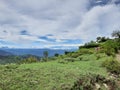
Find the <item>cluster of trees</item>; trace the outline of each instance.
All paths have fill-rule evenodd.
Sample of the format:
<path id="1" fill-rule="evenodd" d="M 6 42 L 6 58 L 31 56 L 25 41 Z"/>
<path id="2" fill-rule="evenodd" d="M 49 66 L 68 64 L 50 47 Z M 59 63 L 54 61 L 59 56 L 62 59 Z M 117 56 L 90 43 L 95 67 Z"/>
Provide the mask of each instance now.
<path id="1" fill-rule="evenodd" d="M 92 48 L 100 46 L 98 45 L 100 44 L 93 41 L 86 43 L 82 46 L 79 47 L 79 49 L 84 48 Z"/>
<path id="2" fill-rule="evenodd" d="M 106 42 L 104 41 L 111 40 L 107 37 L 108 38 L 105 37 L 97 37 L 96 40 L 96 42 L 101 43 L 102 42 Z"/>
<path id="3" fill-rule="evenodd" d="M 114 31 L 113 31 L 112 35 L 111 33 L 112 37 L 114 37 L 114 39 L 111 39 L 107 37 L 108 38 L 104 37 L 98 37 L 97 36 L 96 41 L 92 41 L 84 44 L 84 45 L 79 47 L 80 49 L 85 48 L 90 48 L 101 47 L 106 54 L 109 55 L 113 55 L 118 52 L 118 51 L 120 48 L 120 31 L 118 30 Z"/>
<path id="4" fill-rule="evenodd" d="M 120 48 L 120 31 L 118 29 L 117 31 L 113 31 L 112 36 L 112 37 L 116 37 L 114 39 L 108 40 L 103 44 L 103 48 L 105 49 L 105 53 L 108 55 L 115 55 L 113 54 L 118 53 L 118 51 Z"/>

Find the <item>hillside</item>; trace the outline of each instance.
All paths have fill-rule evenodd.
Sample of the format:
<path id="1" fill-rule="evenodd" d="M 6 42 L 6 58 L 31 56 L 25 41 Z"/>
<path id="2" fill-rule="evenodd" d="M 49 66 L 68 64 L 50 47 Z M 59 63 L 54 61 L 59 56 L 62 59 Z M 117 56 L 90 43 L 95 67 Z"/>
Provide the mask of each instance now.
<path id="1" fill-rule="evenodd" d="M 66 51 L 65 54 L 61 55 L 57 55 L 53 57 L 48 57 L 48 56 L 47 52 L 44 57 L 39 60 L 36 59 L 36 57 L 31 56 L 22 60 L 21 61 L 20 63 L 8 64 L 4 65 L 0 65 L 0 90 L 120 90 L 120 85 L 119 87 L 120 81 L 120 70 L 119 55 L 120 45 L 119 38 L 111 39 L 103 37 L 99 37 L 96 41 L 93 41 L 86 43 L 82 46 L 80 46 L 78 50 L 71 52 Z"/>
<path id="2" fill-rule="evenodd" d="M 100 66 L 101 61 L 97 61 L 93 62 L 92 60 L 88 61 L 82 61 L 70 62 L 65 64 L 58 62 L 60 61 L 55 61 L 39 63 L 28 64 L 14 65 L 14 64 L 12 65 L 0 66 L 0 78 L 1 76 L 0 83 L 0 90 L 20 90 L 67 90 L 65 89 L 69 90 L 72 87 L 74 83 L 77 79 L 78 78 L 82 75 L 89 74 L 89 73 L 93 73 L 98 74 L 104 76 L 108 76 L 106 69 L 101 67 Z"/>
<path id="3" fill-rule="evenodd" d="M 102 89 L 107 90 L 118 90 L 116 89 L 107 89 L 110 88 L 117 88 L 114 86 L 110 87 L 114 82 L 110 81 L 113 79 L 109 73 L 107 72 L 106 68 L 101 66 L 102 62 L 106 60 L 106 59 L 110 59 L 112 58 L 111 56 L 109 57 L 104 54 L 85 54 L 83 56 L 82 54 L 79 58 L 73 59 L 71 59 L 75 61 L 70 61 L 70 59 L 68 58 L 64 58 L 64 61 L 61 57 L 61 60 L 60 58 L 54 61 L 45 62 L 41 62 L 28 64 L 19 64 L 21 65 L 16 64 L 4 65 L 0 65 L 0 78 L 1 76 L 0 83 L 0 90 L 79 90 L 77 89 L 71 89 L 74 87 L 75 83 L 79 78 L 84 77 L 86 78 L 83 79 L 87 79 L 86 77 L 90 77 L 88 79 L 92 79 L 94 75 L 94 79 L 98 77 L 101 79 L 102 78 L 104 79 L 99 81 L 99 82 L 95 80 L 94 83 L 98 84 Z M 100 83 L 105 81 L 109 81 L 111 83 L 106 83 L 107 87 L 106 88 L 104 84 Z M 101 58 L 97 59 L 98 57 L 98 55 L 100 55 Z M 85 84 L 86 85 L 92 85 L 88 83 Z M 88 90 L 88 89 L 84 89 L 84 90 Z M 110 77 L 109 78 L 109 79 L 106 78 Z M 87 82 L 83 80 L 85 82 L 83 83 Z M 93 88 L 97 88 L 97 86 L 96 87 Z M 90 90 L 94 90 L 92 89 L 90 89 Z M 84 86 L 84 84 L 82 85 Z M 85 88 L 87 88 L 86 86 Z M 82 90 L 81 88 L 80 90 Z M 99 89 L 95 89 L 97 90 Z M 66 61 L 67 60 L 69 61 Z M 93 76 L 90 76 L 91 75 Z"/>
<path id="4" fill-rule="evenodd" d="M 40 62 L 28 64 L 20 64 L 0 65 L 0 78 L 1 76 L 0 83 L 0 90 L 34 90 L 77 90 L 79 89 L 71 89 L 74 88 L 76 88 L 79 87 L 79 84 L 77 84 L 78 86 L 76 87 L 76 83 L 78 79 L 82 77 L 83 79 L 83 83 L 87 83 L 86 84 L 82 84 L 83 88 L 87 88 L 90 84 L 91 86 L 91 89 L 89 90 L 92 90 L 93 86 L 92 86 L 89 81 L 84 81 L 89 79 L 91 80 L 96 79 L 92 82 L 96 85 L 94 88 L 94 89 L 97 88 L 97 84 L 102 90 L 117 90 L 118 86 L 118 83 L 116 83 L 117 86 L 112 85 L 117 81 L 112 81 L 115 77 L 107 71 L 105 67 L 102 67 L 103 62 L 107 60 L 111 60 L 112 58 L 112 56 L 108 56 L 104 53 L 97 53 L 96 54 L 95 49 L 90 48 L 92 49 L 81 49 L 75 52 L 72 52 L 72 56 L 71 59 L 68 52 L 66 55 L 65 55 L 57 57 L 56 60 L 52 61 L 44 62 Z M 98 81 L 96 81 L 97 77 L 98 79 Z M 89 89 L 82 89 L 87 90 Z"/>

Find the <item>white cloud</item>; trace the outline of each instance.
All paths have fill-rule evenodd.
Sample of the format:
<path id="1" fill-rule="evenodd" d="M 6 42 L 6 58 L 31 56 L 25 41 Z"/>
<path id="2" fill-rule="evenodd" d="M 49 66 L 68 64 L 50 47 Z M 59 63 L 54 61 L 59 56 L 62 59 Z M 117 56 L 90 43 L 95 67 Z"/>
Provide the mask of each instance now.
<path id="1" fill-rule="evenodd" d="M 90 40 L 94 39 L 98 36 L 110 36 L 110 34 L 111 34 L 113 30 L 118 29 L 119 29 L 120 25 L 120 21 L 119 16 L 120 18 L 120 8 L 115 5 L 107 5 L 103 7 L 101 6 L 97 6 L 93 8 L 84 15 L 82 23 L 79 25 L 73 33 L 76 34 L 74 35 L 78 38 L 79 37 L 85 40 Z M 74 32 L 78 32 L 76 33 L 74 33 Z"/>
<path id="2" fill-rule="evenodd" d="M 112 31 L 116 29 L 119 29 L 120 25 L 120 18 L 119 20 L 120 14 L 120 7 L 112 3 L 104 6 L 95 6 L 91 8 L 90 8 L 89 4 L 90 5 L 88 0 L 38 0 L 23 0 L 25 1 L 17 0 L 0 0 L 0 39 L 17 43 L 21 43 L 25 44 L 29 46 L 28 44 L 34 42 L 34 41 L 38 41 L 42 43 L 46 43 L 46 45 L 52 44 L 55 45 L 62 43 L 62 39 L 70 39 L 74 40 L 79 39 L 83 40 L 83 42 L 86 42 L 90 40 L 94 39 L 98 36 L 109 36 Z M 48 34 L 52 34 L 52 36 L 48 36 L 48 38 L 52 39 L 56 39 L 56 42 L 52 42 L 40 39 L 37 37 L 48 35 Z M 31 35 L 20 35 L 20 31 L 23 31 L 21 30 L 25 30 Z"/>

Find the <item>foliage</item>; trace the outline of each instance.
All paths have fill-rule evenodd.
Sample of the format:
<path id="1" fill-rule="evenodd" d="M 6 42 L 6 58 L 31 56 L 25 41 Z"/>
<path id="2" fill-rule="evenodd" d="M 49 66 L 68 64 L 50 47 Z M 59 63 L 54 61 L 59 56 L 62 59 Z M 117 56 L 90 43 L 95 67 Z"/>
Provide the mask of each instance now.
<path id="1" fill-rule="evenodd" d="M 18 56 L 12 56 L 14 55 L 10 56 L 0 56 L 0 64 L 5 64 L 16 63 L 21 60 L 22 60 L 22 58 Z"/>
<path id="2" fill-rule="evenodd" d="M 100 67 L 100 62 L 102 61 L 97 60 L 93 62 L 94 61 L 81 61 L 69 62 L 65 64 L 60 63 L 59 64 L 57 60 L 53 61 L 47 62 L 38 63 L 40 62 L 36 63 L 26 64 L 14 65 L 10 64 L 12 65 L 3 66 L 5 65 L 0 65 L 0 90 L 70 90 L 72 87 L 77 78 L 82 74 L 82 75 L 86 75 L 86 73 L 94 73 L 99 74 L 105 76 L 107 76 L 107 72 L 106 72 L 105 68 Z"/>
<path id="3" fill-rule="evenodd" d="M 65 55 L 66 55 L 72 52 L 66 51 L 65 51 Z"/>
<path id="4" fill-rule="evenodd" d="M 79 57 L 81 54 L 82 53 L 75 52 L 73 53 L 71 53 L 70 57 L 75 58 Z"/>
<path id="5" fill-rule="evenodd" d="M 44 51 L 43 54 L 46 62 L 48 59 L 48 51 Z"/>
<path id="6" fill-rule="evenodd" d="M 102 66 L 107 68 L 108 71 L 115 74 L 120 74 L 120 63 L 112 58 L 108 60 L 107 60 L 102 63 Z"/>
<path id="7" fill-rule="evenodd" d="M 58 63 L 64 64 L 68 64 L 68 61 L 64 60 L 58 60 Z"/>
<path id="8" fill-rule="evenodd" d="M 79 49 L 84 48 L 92 48 L 100 46 L 99 45 L 99 44 L 93 41 L 87 43 L 86 42 L 84 46 L 80 46 Z"/>
<path id="9" fill-rule="evenodd" d="M 80 53 L 81 55 L 88 54 L 93 54 L 94 52 L 94 50 L 92 49 L 81 49 L 77 52 Z"/>
<path id="10" fill-rule="evenodd" d="M 30 57 L 28 58 L 27 58 L 23 60 L 20 61 L 20 63 L 33 63 L 38 62 L 38 59 L 34 57 Z"/>
<path id="11" fill-rule="evenodd" d="M 78 61 L 77 58 L 66 58 L 63 60 L 70 62 Z"/>
<path id="12" fill-rule="evenodd" d="M 97 37 L 96 40 L 98 43 L 104 42 L 108 40 L 109 40 L 109 38 L 103 37 Z"/>
<path id="13" fill-rule="evenodd" d="M 116 54 L 118 50 L 118 46 L 116 41 L 112 40 L 109 40 L 105 42 L 102 47 L 104 50 L 104 51 L 108 56 L 113 55 L 114 57 L 115 52 Z"/>
<path id="14" fill-rule="evenodd" d="M 5 64 L 18 63 L 22 63 L 22 61 L 27 59 L 31 57 L 33 57 L 37 59 L 38 60 L 40 60 L 40 57 L 33 55 L 25 55 L 17 56 L 13 55 L 11 56 L 0 56 L 0 64 Z"/>
<path id="15" fill-rule="evenodd" d="M 80 78 L 76 81 L 71 89 L 72 90 L 108 90 L 108 88 L 111 90 L 116 90 L 120 87 L 117 86 L 117 82 L 114 80 L 108 79 L 103 76 L 94 74 L 90 74 L 90 72 L 88 75 L 80 76 Z M 105 87 L 106 84 L 107 87 Z"/>
<path id="16" fill-rule="evenodd" d="M 57 53 L 55 53 L 54 56 L 57 57 L 60 55 Z"/>
<path id="17" fill-rule="evenodd" d="M 116 30 L 112 32 L 112 36 L 118 38 L 120 38 L 120 30 Z"/>

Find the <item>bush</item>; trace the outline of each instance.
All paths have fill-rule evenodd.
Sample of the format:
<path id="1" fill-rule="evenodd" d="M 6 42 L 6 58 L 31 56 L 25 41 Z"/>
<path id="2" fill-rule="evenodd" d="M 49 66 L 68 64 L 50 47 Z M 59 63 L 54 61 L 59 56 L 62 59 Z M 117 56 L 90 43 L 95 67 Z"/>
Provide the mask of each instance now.
<path id="1" fill-rule="evenodd" d="M 92 50 L 88 49 L 80 49 L 78 53 L 81 55 L 86 54 L 93 54 L 94 52 Z"/>
<path id="2" fill-rule="evenodd" d="M 5 65 L 5 68 L 8 69 L 15 69 L 19 67 L 19 65 L 15 64 L 9 64 Z"/>
<path id="3" fill-rule="evenodd" d="M 65 58 L 64 60 L 69 62 L 73 62 L 76 61 L 76 58 Z"/>
<path id="4" fill-rule="evenodd" d="M 120 74 L 120 64 L 117 60 L 111 59 L 107 60 L 102 63 L 102 66 L 107 68 L 108 71 L 114 74 Z"/>
<path id="5" fill-rule="evenodd" d="M 59 60 L 58 63 L 65 64 L 67 64 L 69 62 L 64 60 Z"/>
<path id="6" fill-rule="evenodd" d="M 115 56 L 115 53 L 119 52 L 118 51 L 118 42 L 117 42 L 113 40 L 109 40 L 105 42 L 102 47 L 103 48 L 105 53 L 107 54 L 105 55 L 111 56 L 109 55 Z"/>
<path id="7" fill-rule="evenodd" d="M 98 53 L 96 56 L 96 60 L 99 60 L 101 57 Z"/>
<path id="8" fill-rule="evenodd" d="M 73 58 L 76 58 L 80 56 L 82 54 L 80 53 L 75 53 L 71 54 L 72 59 Z"/>
<path id="9" fill-rule="evenodd" d="M 33 63 L 38 62 L 37 58 L 33 57 L 29 57 L 29 58 L 23 60 L 22 59 L 20 63 Z"/>
<path id="10" fill-rule="evenodd" d="M 71 89 L 72 90 L 107 90 L 109 87 L 110 90 L 116 90 L 120 87 L 118 85 L 117 87 L 117 82 L 115 80 L 107 79 L 103 76 L 99 75 L 91 74 L 87 74 L 89 75 L 82 76 L 75 82 Z M 107 87 L 108 87 L 107 89 L 104 85 L 105 83 Z M 98 84 L 99 86 L 100 87 L 97 86 Z"/>
<path id="11" fill-rule="evenodd" d="M 84 48 L 90 48 L 99 47 L 99 44 L 95 42 L 91 41 L 92 42 L 87 43 L 86 42 L 84 46 L 80 46 L 79 49 Z"/>

